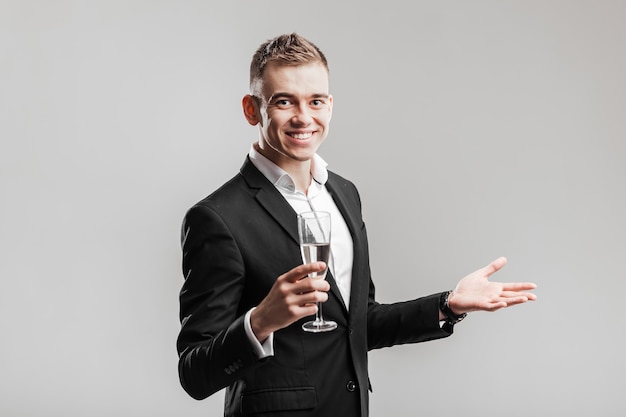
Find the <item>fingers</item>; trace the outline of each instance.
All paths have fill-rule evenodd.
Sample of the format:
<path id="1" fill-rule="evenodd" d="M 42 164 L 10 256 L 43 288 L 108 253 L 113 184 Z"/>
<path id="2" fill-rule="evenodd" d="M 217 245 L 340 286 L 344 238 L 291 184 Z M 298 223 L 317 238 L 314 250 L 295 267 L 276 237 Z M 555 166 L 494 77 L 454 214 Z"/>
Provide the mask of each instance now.
<path id="1" fill-rule="evenodd" d="M 529 282 L 515 282 L 511 283 L 504 283 L 503 286 L 503 290 L 506 291 L 524 291 L 533 290 L 537 287 L 535 283 Z"/>
<path id="2" fill-rule="evenodd" d="M 495 311 L 504 308 L 536 300 L 536 296 L 531 293 L 527 293 L 511 292 L 503 291 L 497 299 L 485 302 L 478 308 L 487 311 Z"/>
<path id="3" fill-rule="evenodd" d="M 294 283 L 306 277 L 312 273 L 325 271 L 327 265 L 323 262 L 313 262 L 315 263 L 300 265 L 289 271 L 278 278 L 280 280 L 285 280 Z"/>
<path id="4" fill-rule="evenodd" d="M 533 293 L 527 291 L 532 290 L 537 288 L 536 284 L 529 282 L 518 282 L 514 283 L 506 283 L 502 284 L 502 292 L 501 296 L 511 299 L 512 298 L 519 298 L 520 301 L 516 302 L 515 304 L 528 301 L 535 301 L 538 297 Z"/>
<path id="5" fill-rule="evenodd" d="M 503 301 L 499 301 L 497 302 L 491 302 L 485 303 L 477 309 L 487 311 L 491 312 L 504 308 L 508 306 L 507 302 Z"/>
<path id="6" fill-rule="evenodd" d="M 515 303 L 530 301 L 535 301 L 537 297 L 535 294 L 527 292 L 503 292 L 501 296 L 505 301 L 509 304 L 514 301 L 519 301 Z"/>
<path id="7" fill-rule="evenodd" d="M 325 280 L 310 278 L 307 277 L 299 280 L 295 283 L 291 283 L 291 291 L 297 295 L 310 293 L 315 292 L 326 292 L 330 290 L 330 284 Z"/>
<path id="8" fill-rule="evenodd" d="M 312 264 L 299 266 L 278 277 L 269 292 L 253 312 L 251 319 L 251 325 L 254 333 L 259 340 L 265 340 L 271 332 L 284 328 L 303 317 L 315 314 L 317 310 L 315 303 L 327 301 L 330 285 L 326 280 L 306 278 L 310 273 L 323 271 L 327 266 L 322 262 L 317 262 Z"/>
<path id="9" fill-rule="evenodd" d="M 291 305 L 302 307 L 308 307 L 313 304 L 320 302 L 326 302 L 328 299 L 328 293 L 323 290 L 313 290 L 311 291 L 303 292 L 292 295 L 288 301 Z M 313 279 L 309 281 L 314 281 Z"/>
<path id="10" fill-rule="evenodd" d="M 311 264 L 300 265 L 287 272 L 279 277 L 275 285 L 280 292 L 282 292 L 285 302 L 289 305 L 298 306 L 302 306 L 317 302 L 325 302 L 328 298 L 326 292 L 330 290 L 330 285 L 327 280 L 307 278 L 308 276 L 316 272 L 320 272 L 326 270 L 326 264 L 323 262 L 316 262 Z"/>

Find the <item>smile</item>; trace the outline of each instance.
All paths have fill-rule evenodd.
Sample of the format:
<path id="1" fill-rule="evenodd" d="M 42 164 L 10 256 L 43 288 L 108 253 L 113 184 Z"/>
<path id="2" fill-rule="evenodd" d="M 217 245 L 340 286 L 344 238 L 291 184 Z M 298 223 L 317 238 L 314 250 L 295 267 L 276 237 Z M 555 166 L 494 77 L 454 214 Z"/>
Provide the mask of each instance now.
<path id="1" fill-rule="evenodd" d="M 306 132 L 308 133 L 287 134 L 291 137 L 295 139 L 302 140 L 310 138 L 313 134 L 312 132 Z"/>

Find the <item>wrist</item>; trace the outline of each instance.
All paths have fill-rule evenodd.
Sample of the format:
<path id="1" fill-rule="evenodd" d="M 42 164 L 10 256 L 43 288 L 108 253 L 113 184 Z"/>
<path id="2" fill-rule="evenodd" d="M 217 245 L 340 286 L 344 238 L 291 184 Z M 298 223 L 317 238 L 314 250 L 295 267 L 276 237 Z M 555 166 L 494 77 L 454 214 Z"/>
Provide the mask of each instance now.
<path id="1" fill-rule="evenodd" d="M 244 318 L 244 324 L 245 332 L 247 336 L 253 351 L 257 357 L 257 358 L 262 359 L 274 355 L 273 338 L 273 334 L 272 332 L 265 341 L 261 342 L 257 337 L 252 329 L 251 322 L 251 316 L 256 307 L 254 307 L 247 312 Z"/>
<path id="2" fill-rule="evenodd" d="M 455 300 L 457 297 L 457 293 L 453 290 L 448 292 L 447 303 L 450 310 L 455 316 L 466 315 L 467 313 L 468 312 L 458 313 L 459 309 L 459 307 Z"/>
<path id="3" fill-rule="evenodd" d="M 451 324 L 455 324 L 464 319 L 467 315 L 467 313 L 458 314 L 451 308 L 450 303 L 451 298 L 455 295 L 453 291 L 448 291 L 441 294 L 439 301 L 439 306 L 440 312 L 446 322 Z"/>
<path id="4" fill-rule="evenodd" d="M 260 343 L 264 343 L 265 341 L 270 335 L 272 331 L 265 329 L 262 324 L 262 320 L 259 316 L 259 313 L 257 307 L 251 311 L 250 318 L 250 326 L 252 331 L 254 335 Z"/>

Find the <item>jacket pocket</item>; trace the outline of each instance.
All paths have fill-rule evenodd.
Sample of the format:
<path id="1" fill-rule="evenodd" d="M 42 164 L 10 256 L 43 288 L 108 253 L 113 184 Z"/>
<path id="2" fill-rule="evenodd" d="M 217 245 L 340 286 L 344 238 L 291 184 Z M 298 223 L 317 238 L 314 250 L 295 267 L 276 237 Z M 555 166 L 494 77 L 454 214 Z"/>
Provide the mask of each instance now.
<path id="1" fill-rule="evenodd" d="M 241 404 L 243 414 L 259 413 L 275 411 L 302 410 L 315 408 L 317 404 L 317 396 L 315 387 L 309 386 L 298 387 L 278 388 L 260 389 L 242 393 Z"/>

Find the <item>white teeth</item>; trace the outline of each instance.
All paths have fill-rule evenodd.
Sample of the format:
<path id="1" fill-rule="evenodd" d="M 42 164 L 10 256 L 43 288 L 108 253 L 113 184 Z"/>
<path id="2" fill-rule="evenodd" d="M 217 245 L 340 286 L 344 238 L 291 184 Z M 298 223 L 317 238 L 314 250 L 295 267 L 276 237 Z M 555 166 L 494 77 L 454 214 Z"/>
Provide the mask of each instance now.
<path id="1" fill-rule="evenodd" d="M 312 135 L 312 133 L 304 133 L 300 134 L 292 134 L 291 136 L 296 139 L 307 139 L 311 137 Z"/>

